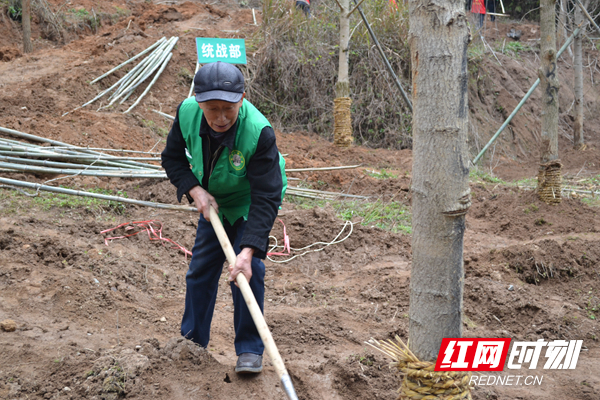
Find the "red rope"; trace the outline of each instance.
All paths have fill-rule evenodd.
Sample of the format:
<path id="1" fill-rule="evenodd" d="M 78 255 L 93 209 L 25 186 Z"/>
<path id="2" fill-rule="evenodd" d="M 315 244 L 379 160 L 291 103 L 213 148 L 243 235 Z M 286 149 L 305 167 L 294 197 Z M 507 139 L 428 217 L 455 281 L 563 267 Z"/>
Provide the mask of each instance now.
<path id="1" fill-rule="evenodd" d="M 285 225 L 281 219 L 278 219 L 281 223 L 283 226 L 284 244 L 283 248 L 284 252 L 277 252 L 273 253 L 269 252 L 268 251 L 267 256 L 271 256 L 276 255 L 280 256 L 289 255 L 291 254 L 290 245 L 290 240 L 288 235 L 287 234 Z"/>
<path id="2" fill-rule="evenodd" d="M 157 240 L 171 243 L 176 245 L 170 248 L 182 250 L 186 256 L 187 261 L 187 255 L 192 255 L 192 253 L 184 247 L 172 240 L 162 236 L 162 232 L 163 224 L 157 220 L 149 220 L 147 221 L 138 221 L 128 222 L 121 224 L 116 227 L 105 230 L 99 233 L 103 234 L 125 227 L 126 232 L 139 227 L 139 230 L 130 234 L 121 236 L 109 237 L 104 239 L 105 244 L 108 246 L 109 241 L 130 237 L 145 231 L 147 232 L 150 240 Z M 154 224 L 158 224 L 158 227 L 155 227 Z"/>

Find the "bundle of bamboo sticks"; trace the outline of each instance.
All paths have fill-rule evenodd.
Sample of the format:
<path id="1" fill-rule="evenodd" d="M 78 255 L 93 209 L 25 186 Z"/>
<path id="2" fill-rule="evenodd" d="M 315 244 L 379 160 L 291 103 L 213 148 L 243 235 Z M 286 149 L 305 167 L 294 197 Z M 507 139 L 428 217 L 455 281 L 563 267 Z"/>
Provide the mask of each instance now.
<path id="1" fill-rule="evenodd" d="M 136 100 L 124 113 L 129 113 L 141 100 L 149 91 L 166 67 L 172 56 L 171 52 L 179 38 L 174 36 L 167 40 L 165 36 L 143 51 L 97 78 L 90 83 L 93 84 L 108 76 L 122 67 L 142 56 L 152 51 L 151 53 L 114 84 L 86 103 L 78 107 L 71 111 L 72 112 L 91 104 L 99 99 L 112 92 L 108 99 L 108 104 L 98 109 L 104 109 L 111 106 L 120 99 L 120 104 L 122 104 L 133 94 L 134 90 L 153 74 L 157 70 L 156 74 L 145 90 Z M 62 115 L 68 115 L 68 112 Z"/>
<path id="2" fill-rule="evenodd" d="M 0 127 L 0 132 L 28 140 L 28 142 L 0 137 L 0 168 L 6 172 L 23 172 L 49 174 L 80 175 L 103 177 L 132 178 L 154 178 L 165 179 L 166 175 L 159 165 L 151 164 L 150 161 L 157 161 L 161 158 L 155 157 L 160 153 L 115 149 L 89 148 L 81 147 L 6 128 Z M 52 145 L 46 146 L 31 144 L 30 141 L 39 142 Z M 139 153 L 138 157 L 126 156 L 132 153 Z"/>
<path id="3" fill-rule="evenodd" d="M 149 163 L 160 161 L 159 152 L 118 149 L 81 147 L 6 128 L 0 126 L 0 132 L 28 141 L 11 139 L 0 136 L 0 171 L 7 172 L 21 172 L 43 174 L 124 178 L 142 178 L 167 179 L 166 173 L 160 165 Z M 348 194 L 341 192 L 334 192 L 289 186 L 286 194 L 301 197 L 331 201 L 343 198 L 364 199 L 369 197 Z M 358 167 L 358 165 L 337 167 L 290 169 L 285 170 L 289 172 L 324 171 Z M 31 144 L 32 141 L 46 144 L 42 145 Z M 130 157 L 129 154 L 138 154 Z"/>

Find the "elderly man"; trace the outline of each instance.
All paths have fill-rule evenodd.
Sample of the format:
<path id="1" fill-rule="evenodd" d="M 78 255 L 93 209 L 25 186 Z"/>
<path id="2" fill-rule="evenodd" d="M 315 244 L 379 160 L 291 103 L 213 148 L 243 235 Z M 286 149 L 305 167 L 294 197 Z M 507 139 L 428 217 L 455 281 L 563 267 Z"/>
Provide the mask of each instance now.
<path id="1" fill-rule="evenodd" d="M 284 161 L 278 151 L 274 132 L 268 120 L 245 98 L 244 77 L 238 68 L 228 63 L 218 62 L 204 65 L 194 77 L 195 96 L 180 103 L 162 155 L 162 164 L 171 182 L 177 189 L 178 202 L 185 195 L 190 202 L 195 204 L 200 214 L 192 258 L 186 276 L 186 289 L 185 308 L 181 326 L 182 335 L 204 347 L 208 345 L 219 280 L 225 260 L 225 256 L 210 222 L 210 206 L 216 209 L 237 255 L 236 264 L 229 266 L 229 278 L 234 305 L 235 350 L 238 357 L 235 372 L 240 373 L 258 373 L 262 371 L 262 356 L 264 347 L 239 288 L 234 283 L 238 273 L 245 274 L 262 312 L 264 303 L 264 285 L 265 267 L 261 259 L 265 258 L 268 245 L 268 236 L 277 214 L 287 182 L 284 169 Z"/>

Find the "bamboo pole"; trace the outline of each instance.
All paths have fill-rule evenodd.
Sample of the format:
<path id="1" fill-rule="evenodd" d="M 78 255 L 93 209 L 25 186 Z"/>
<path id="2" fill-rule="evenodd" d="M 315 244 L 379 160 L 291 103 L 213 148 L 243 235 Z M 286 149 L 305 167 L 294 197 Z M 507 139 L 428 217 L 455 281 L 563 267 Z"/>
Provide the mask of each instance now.
<path id="1" fill-rule="evenodd" d="M 87 165 L 86 169 L 91 170 L 103 170 L 118 171 L 136 173 L 155 173 L 158 171 L 151 169 L 146 170 L 140 169 L 130 169 L 108 166 L 104 166 L 89 164 L 81 164 L 49 161 L 45 160 L 30 159 L 8 156 L 0 156 L 0 160 L 10 162 L 21 164 L 33 165 L 71 169 L 81 169 Z"/>
<path id="2" fill-rule="evenodd" d="M 108 152 L 131 153 L 145 154 L 154 155 L 159 155 L 162 153 L 158 152 L 150 152 L 139 150 L 117 149 L 105 148 L 85 147 L 81 147 L 81 149 L 97 151 L 104 152 Z M 47 148 L 51 149 L 68 149 L 68 147 L 62 146 L 54 146 L 50 147 Z"/>
<path id="3" fill-rule="evenodd" d="M 503 2 L 504 1 L 500 0 L 501 7 L 502 9 L 502 13 L 505 14 L 505 9 L 503 3 Z"/>
<path id="4" fill-rule="evenodd" d="M 116 90 L 110 95 L 108 100 L 111 100 L 120 93 L 124 92 L 123 91 L 132 81 L 141 76 L 146 69 L 162 52 L 168 45 L 171 39 L 165 42 L 158 48 L 146 58 L 139 63 L 121 82 Z"/>
<path id="5" fill-rule="evenodd" d="M 90 84 L 93 84 L 114 72 L 129 63 L 135 60 L 143 55 L 147 53 L 166 40 L 165 36 L 146 49 L 135 56 L 120 64 L 109 71 L 90 82 Z"/>
<path id="6" fill-rule="evenodd" d="M 298 400 L 295 390 L 290 377 L 286 369 L 263 315 L 246 278 L 241 272 L 236 277 L 236 282 L 239 287 L 267 352 L 270 358 L 285 391 L 290 400 Z M 225 231 L 221 223 L 219 216 L 212 206 L 210 208 L 210 221 L 230 265 L 235 265 L 236 261 L 236 255 Z"/>
<path id="7" fill-rule="evenodd" d="M 561 190 L 563 192 L 571 192 L 587 194 L 591 194 L 592 196 L 599 195 L 600 195 L 600 191 L 587 190 L 577 189 L 566 187 L 562 187 Z M 536 190 L 537 188 L 536 187 L 526 186 L 516 186 L 521 189 L 532 190 Z"/>
<path id="8" fill-rule="evenodd" d="M 100 170 L 92 171 L 84 169 L 63 169 L 33 166 L 23 164 L 0 162 L 0 168 L 7 168 L 19 171 L 57 175 L 80 175 L 102 177 L 125 178 L 150 178 L 165 179 L 167 178 L 166 174 L 160 174 L 148 172 L 149 173 L 130 173 L 103 171 Z"/>
<path id="9" fill-rule="evenodd" d="M 65 143 L 57 141 L 26 133 L 14 130 L 8 128 L 0 127 L 0 132 L 6 133 L 15 136 L 20 137 L 34 141 L 47 143 L 71 147 L 71 146 Z M 72 146 L 73 147 L 77 146 Z"/>
<path id="10" fill-rule="evenodd" d="M 160 49 L 168 43 L 168 41 L 162 43 L 151 55 L 143 60 L 124 76 L 107 89 L 103 91 L 95 97 L 82 105 L 76 108 L 69 112 L 62 114 L 62 117 L 79 109 L 83 108 L 99 99 L 108 93 L 112 91 L 115 87 L 119 86 L 119 89 L 117 89 L 117 93 L 122 87 L 125 82 L 129 82 L 133 75 L 137 76 L 141 69 L 148 61 L 148 60 L 155 52 L 160 51 Z"/>
<path id="11" fill-rule="evenodd" d="M 124 113 L 126 114 L 130 112 L 141 100 L 149 91 L 154 84 L 160 76 L 164 70 L 166 66 L 171 59 L 172 57 L 172 53 L 169 53 L 165 60 L 163 62 L 160 68 L 153 79 L 150 83 L 146 88 L 145 90 L 136 100 Z"/>
<path id="12" fill-rule="evenodd" d="M 141 79 L 130 88 L 128 89 L 123 89 L 123 93 L 126 96 L 122 98 L 119 104 L 123 104 L 133 93 L 136 88 L 140 85 L 160 66 L 161 66 L 166 57 L 169 55 L 172 49 L 178 41 L 179 37 L 171 37 L 172 43 L 162 51 L 154 61 L 142 74 Z"/>
<path id="13" fill-rule="evenodd" d="M 50 151 L 45 151 L 40 148 L 41 149 L 25 146 L 19 146 L 17 145 L 0 143 L 0 150 L 7 151 L 16 152 L 14 153 L 26 152 L 30 151 L 35 152 L 42 154 L 57 154 L 57 153 Z"/>
<path id="14" fill-rule="evenodd" d="M 298 192 L 291 190 L 287 191 L 286 190 L 286 195 L 301 197 L 313 199 L 318 200 L 327 200 L 332 201 L 337 199 L 337 197 L 326 196 L 314 194 L 310 194 L 301 192 Z"/>
<path id="15" fill-rule="evenodd" d="M 168 44 L 164 50 L 160 53 L 154 56 L 145 69 L 140 73 L 138 77 L 134 79 L 114 97 L 112 99 L 110 103 L 102 108 L 107 108 L 116 102 L 120 98 L 124 95 L 128 95 L 123 101 L 127 99 L 132 92 L 153 73 L 156 69 L 160 67 L 162 62 L 168 55 L 178 41 L 178 37 L 174 37 L 169 40 Z"/>
<path id="16" fill-rule="evenodd" d="M 43 156 L 61 154 L 74 156 L 78 158 L 89 153 L 84 153 L 66 150 L 61 148 L 55 151 L 51 151 L 57 147 L 51 147 L 35 146 L 31 145 L 27 146 L 18 146 L 8 142 L 8 145 L 3 145 L 3 141 L 0 140 L 0 150 L 8 150 L 14 154 L 12 155 L 22 155 L 27 152 L 30 151 L 38 153 Z M 107 168 L 120 169 L 124 169 L 128 170 L 135 169 L 139 171 L 149 170 L 150 171 L 156 171 L 156 168 L 146 168 L 136 167 L 126 164 L 122 164 L 112 161 L 107 161 L 107 159 L 90 158 L 89 162 L 81 159 L 79 164 L 73 164 L 81 167 L 82 164 L 86 165 L 97 164 L 103 165 Z M 31 159 L 13 157 L 16 159 L 28 161 L 35 161 Z M 124 165 L 128 168 L 124 168 L 113 165 Z"/>
<path id="17" fill-rule="evenodd" d="M 15 140 L 9 139 L 8 138 L 0 137 L 0 144 L 6 145 L 17 146 L 26 146 L 32 148 L 42 148 L 45 146 L 41 146 L 33 144 Z"/>
<path id="18" fill-rule="evenodd" d="M 516 115 L 520 109 L 525 103 L 540 83 L 540 79 L 538 78 L 517 106 L 493 136 L 490 140 L 473 160 L 472 163 L 474 166 L 481 158 L 489 148 L 494 141 L 495 141 Z M 580 25 L 566 41 L 557 53 L 557 60 L 560 56 L 571 43 L 577 35 L 582 30 Z"/>
<path id="19" fill-rule="evenodd" d="M 167 40 L 146 58 L 141 62 L 137 65 L 135 71 L 131 70 L 132 74 L 127 78 L 127 80 L 122 82 L 117 90 L 109 97 L 112 98 L 118 93 L 123 91 L 126 86 L 139 76 L 144 73 L 148 66 L 158 59 L 161 58 L 164 51 L 167 48 L 174 38 L 173 36 Z"/>
<path id="20" fill-rule="evenodd" d="M 58 141 L 14 130 L 2 127 L 0 127 L 0 132 L 6 133 L 14 136 L 23 138 L 34 141 L 47 143 L 52 144 L 59 146 L 65 146 L 74 150 L 85 153 L 92 154 L 103 154 L 93 151 L 89 151 L 84 148 Z M 115 166 L 125 166 L 133 168 L 144 168 L 161 169 L 161 167 L 156 165 L 139 163 L 134 161 L 129 162 L 114 162 Z M 108 155 L 106 156 L 113 157 Z"/>
<path id="21" fill-rule="evenodd" d="M 124 161 L 122 160 L 135 161 L 143 160 L 150 161 L 159 161 L 162 159 L 159 157 L 109 157 L 111 158 L 105 157 L 109 155 L 98 155 L 96 156 L 57 154 L 27 151 L 20 152 L 4 151 L 0 150 L 0 155 L 4 155 L 11 156 L 16 155 L 30 157 L 38 157 L 54 159 L 77 160 L 87 160 L 91 161 L 96 160 L 101 160 L 105 161 L 110 160 L 115 160 Z"/>
<path id="22" fill-rule="evenodd" d="M 304 192 L 322 194 L 338 196 L 347 197 L 351 197 L 359 199 L 368 199 L 368 197 L 364 196 L 347 194 L 342 192 L 337 192 L 319 191 L 321 190 L 303 188 L 288 186 L 287 190 L 303 191 Z"/>
<path id="23" fill-rule="evenodd" d="M 351 169 L 356 168 L 362 165 L 363 164 L 357 164 L 359 165 L 347 166 L 332 167 L 312 168 L 305 168 L 289 169 L 285 169 L 285 172 L 298 172 L 319 171 L 337 170 L 346 169 Z"/>
<path id="24" fill-rule="evenodd" d="M 188 96 L 187 96 L 188 98 L 191 97 L 194 89 L 194 78 L 200 67 L 200 65 L 198 61 L 196 64 L 194 75 L 190 88 Z M 253 11 L 254 13 L 254 10 Z"/>
<path id="25" fill-rule="evenodd" d="M 175 118 L 175 117 L 170 115 L 156 110 L 151 110 L 154 112 L 162 116 L 171 120 L 174 120 Z"/>
<path id="26" fill-rule="evenodd" d="M 197 212 L 197 207 L 183 206 L 151 202 L 132 199 L 116 196 L 105 195 L 101 194 L 63 188 L 16 180 L 0 177 L 0 183 L 13 186 L 58 193 L 86 197 L 96 198 L 104 200 L 113 201 L 130 204 L 155 208 L 168 209 L 182 211 Z"/>

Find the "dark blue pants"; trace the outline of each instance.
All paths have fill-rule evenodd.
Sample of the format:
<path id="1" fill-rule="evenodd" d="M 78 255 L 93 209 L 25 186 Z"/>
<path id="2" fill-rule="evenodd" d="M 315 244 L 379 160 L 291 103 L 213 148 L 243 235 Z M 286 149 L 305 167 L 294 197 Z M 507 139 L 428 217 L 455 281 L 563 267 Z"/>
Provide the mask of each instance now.
<path id="1" fill-rule="evenodd" d="M 185 337 L 204 347 L 209 344 L 211 322 L 214 310 L 218 288 L 224 262 L 226 258 L 211 224 L 201 214 L 198 224 L 196 239 L 192 252 L 192 257 L 186 277 L 186 290 L 185 309 L 181 326 L 181 334 Z M 251 353 L 262 355 L 264 350 L 264 346 L 239 288 L 232 283 L 230 283 L 234 305 L 234 316 L 235 344 L 236 354 Z M 264 284 L 265 268 L 264 263 L 259 259 L 253 256 L 252 263 L 252 277 L 249 283 L 259 306 L 262 312 L 264 308 Z M 223 225 L 237 255 L 241 250 L 239 246 L 245 228 L 246 222 L 242 218 L 232 226 L 225 219 Z"/>

